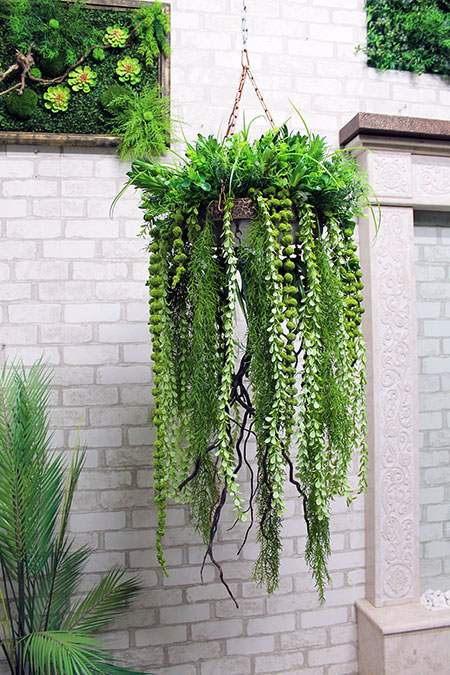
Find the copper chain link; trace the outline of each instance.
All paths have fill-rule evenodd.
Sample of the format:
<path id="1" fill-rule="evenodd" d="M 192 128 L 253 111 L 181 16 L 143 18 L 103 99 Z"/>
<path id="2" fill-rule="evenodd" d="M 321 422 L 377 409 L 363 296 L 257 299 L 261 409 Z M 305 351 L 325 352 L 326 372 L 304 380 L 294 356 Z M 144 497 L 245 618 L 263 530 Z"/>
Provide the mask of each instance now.
<path id="1" fill-rule="evenodd" d="M 257 96 L 262 106 L 267 119 L 272 128 L 275 128 L 275 124 L 271 115 L 265 103 L 262 95 L 257 85 L 253 75 L 250 69 L 250 65 L 248 53 L 246 49 L 242 50 L 241 58 L 242 70 L 237 93 L 232 111 L 229 120 L 225 138 L 230 137 L 234 131 L 237 119 L 242 93 L 246 78 L 248 76 L 253 86 Z"/>

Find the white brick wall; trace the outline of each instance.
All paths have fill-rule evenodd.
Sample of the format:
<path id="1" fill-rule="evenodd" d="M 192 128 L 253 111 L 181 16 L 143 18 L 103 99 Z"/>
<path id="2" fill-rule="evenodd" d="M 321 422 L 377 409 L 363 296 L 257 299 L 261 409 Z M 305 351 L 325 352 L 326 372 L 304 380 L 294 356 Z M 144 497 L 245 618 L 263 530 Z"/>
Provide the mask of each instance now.
<path id="1" fill-rule="evenodd" d="M 270 598 L 249 580 L 255 553 L 254 538 L 238 560 L 234 560 L 240 532 L 220 530 L 218 543 L 228 578 L 241 606 L 236 610 L 210 566 L 206 568 L 204 586 L 199 579 L 200 541 L 188 523 L 184 509 L 174 505 L 168 511 L 167 555 L 171 577 L 164 580 L 154 556 L 155 511 L 152 502 L 150 460 L 154 431 L 146 422 L 151 408 L 145 277 L 146 261 L 142 240 L 136 238 L 141 220 L 137 197 L 130 190 L 117 204 L 113 220 L 108 216 L 111 202 L 125 181 L 127 167 L 108 150 L 4 146 L 0 148 L 0 303 L 2 359 L 20 356 L 29 364 L 43 352 L 54 368 L 55 395 L 52 419 L 57 428 L 56 442 L 70 449 L 81 417 L 81 442 L 88 444 L 87 469 L 81 478 L 71 527 L 80 542 L 89 542 L 96 551 L 88 566 L 84 589 L 112 564 L 124 564 L 141 574 L 145 588 L 132 612 L 117 624 L 110 635 L 111 646 L 128 662 L 165 675 L 239 675 L 301 673 L 305 675 L 348 675 L 357 673 L 354 600 L 364 595 L 364 502 L 359 498 L 348 511 L 342 499 L 335 503 L 333 521 L 333 554 L 330 564 L 333 586 L 321 608 L 303 559 L 305 533 L 300 508 L 293 492 L 289 493 L 280 589 Z M 248 0 L 249 51 L 253 73 L 277 124 L 290 118 L 293 129 L 303 127 L 289 103 L 290 98 L 299 108 L 313 131 L 327 135 L 331 145 L 336 145 L 339 128 L 358 111 L 448 118 L 449 89 L 438 76 L 370 71 L 354 47 L 365 40 L 363 0 Z M 188 139 L 225 129 L 240 75 L 240 28 L 241 0 L 172 0 L 172 108 L 187 124 L 182 128 Z M 449 573 L 449 569 L 434 570 L 444 534 L 441 514 L 443 479 L 448 482 L 447 409 L 450 366 L 444 365 L 439 351 L 448 332 L 437 336 L 434 321 L 447 323 L 448 259 L 441 264 L 434 259 L 433 247 L 421 242 L 430 264 L 421 266 L 419 315 L 423 326 L 422 420 L 423 437 L 430 445 L 423 468 L 428 482 L 422 507 L 428 512 L 426 552 L 430 575 Z M 250 84 L 246 85 L 242 105 L 247 121 L 262 112 Z M 255 133 L 266 128 L 264 120 L 255 121 Z"/>
<path id="2" fill-rule="evenodd" d="M 428 589 L 447 589 L 449 585 L 450 561 L 450 452 L 450 400 L 449 351 L 450 317 L 446 300 L 450 295 L 450 281 L 449 230 L 445 227 L 447 219 L 439 214 L 421 214 L 415 229 L 418 328 L 420 368 L 419 373 L 419 386 L 420 390 L 419 409 L 421 480 L 420 500 L 421 504 L 421 591 Z M 433 295 L 431 287 L 437 287 Z"/>

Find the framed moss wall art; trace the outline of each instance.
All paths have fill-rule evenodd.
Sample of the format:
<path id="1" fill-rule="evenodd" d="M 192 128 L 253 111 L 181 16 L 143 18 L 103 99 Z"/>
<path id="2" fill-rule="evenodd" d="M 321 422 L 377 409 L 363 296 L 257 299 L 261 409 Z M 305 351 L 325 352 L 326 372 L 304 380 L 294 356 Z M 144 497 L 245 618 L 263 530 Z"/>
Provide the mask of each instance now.
<path id="1" fill-rule="evenodd" d="M 0 0 L 0 28 L 3 38 L 0 44 L 0 142 L 21 144 L 38 143 L 49 145 L 119 146 L 119 152 L 123 158 L 140 154 L 139 143 L 149 142 L 152 155 L 162 154 L 167 143 L 169 127 L 169 51 L 170 19 L 169 6 L 160 2 L 141 2 L 134 0 Z"/>

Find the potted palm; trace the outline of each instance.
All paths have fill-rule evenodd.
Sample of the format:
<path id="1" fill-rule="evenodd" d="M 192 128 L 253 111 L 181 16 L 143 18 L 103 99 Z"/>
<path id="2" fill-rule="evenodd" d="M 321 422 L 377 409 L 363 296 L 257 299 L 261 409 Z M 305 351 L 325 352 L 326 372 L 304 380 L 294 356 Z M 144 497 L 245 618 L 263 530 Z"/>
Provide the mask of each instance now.
<path id="1" fill-rule="evenodd" d="M 312 570 L 321 600 L 328 577 L 326 562 L 329 554 L 329 504 L 336 495 L 350 496 L 365 487 L 365 473 L 364 348 L 360 327 L 362 310 L 361 275 L 354 237 L 355 220 L 367 188 L 353 160 L 340 152 L 330 152 L 323 137 L 290 132 L 284 124 L 251 143 L 246 129 L 223 140 L 199 136 L 196 145 L 188 144 L 184 162 L 165 164 L 135 160 L 129 174 L 129 183 L 142 190 L 143 233 L 150 238 L 149 292 L 154 394 L 153 421 L 157 430 L 154 457 L 155 488 L 159 514 L 157 540 L 159 561 L 165 570 L 162 540 L 165 529 L 165 505 L 168 497 L 189 502 L 192 521 L 205 540 L 206 554 L 223 575 L 220 564 L 214 556 L 213 545 L 223 506 L 229 500 L 233 505 L 237 519 L 249 519 L 248 529 L 257 522 L 260 551 L 253 577 L 271 592 L 277 587 L 285 484 L 290 481 L 299 493 L 307 526 L 306 558 Z M 348 476 L 351 457 L 360 449 L 359 487 L 349 485 Z M 242 340 L 236 335 L 235 313 L 239 305 L 247 329 Z M 247 470 L 251 477 L 247 494 L 243 495 L 240 475 Z M 251 438 L 256 440 L 256 467 L 250 462 L 248 449 Z"/>
<path id="2" fill-rule="evenodd" d="M 139 589 L 138 578 L 125 579 L 123 570 L 113 569 L 83 597 L 72 600 L 81 580 L 81 573 L 90 553 L 88 546 L 77 548 L 68 533 L 68 521 L 75 488 L 84 463 L 85 451 L 75 448 L 68 473 L 61 455 L 52 451 L 47 411 L 50 389 L 50 374 L 41 361 L 27 371 L 20 365 L 2 368 L 0 384 L 0 568 L 2 581 L 0 591 L 0 644 L 10 675 L 131 675 L 136 672 L 118 664 L 93 635 L 95 631 L 109 623 L 124 612 Z"/>

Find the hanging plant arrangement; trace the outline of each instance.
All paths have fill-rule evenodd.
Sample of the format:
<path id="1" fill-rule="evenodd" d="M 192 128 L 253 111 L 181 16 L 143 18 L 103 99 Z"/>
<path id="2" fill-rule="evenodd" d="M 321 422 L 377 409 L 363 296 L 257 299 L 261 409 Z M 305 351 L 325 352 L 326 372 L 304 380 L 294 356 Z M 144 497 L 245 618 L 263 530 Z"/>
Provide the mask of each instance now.
<path id="1" fill-rule="evenodd" d="M 159 509 L 157 537 L 158 559 L 165 571 L 163 547 L 167 498 L 189 503 L 192 521 L 205 540 L 206 556 L 216 565 L 225 584 L 220 564 L 215 558 L 213 545 L 224 504 L 231 501 L 237 519 L 248 520 L 248 531 L 255 524 L 260 550 L 253 578 L 272 592 L 278 585 L 285 486 L 292 482 L 302 502 L 307 529 L 306 557 L 322 600 L 328 578 L 327 559 L 330 553 L 330 503 L 336 495 L 349 497 L 365 487 L 366 444 L 364 347 L 360 327 L 362 311 L 361 274 L 354 238 L 355 220 L 366 189 L 353 160 L 340 152 L 329 152 L 324 138 L 291 132 L 284 126 L 270 131 L 251 144 L 245 131 L 231 136 L 224 141 L 199 136 L 195 146 L 188 144 L 184 163 L 171 165 L 135 161 L 129 174 L 131 184 L 142 189 L 142 207 L 145 212 L 143 233 L 150 237 L 149 285 L 154 394 L 153 422 L 157 430 L 154 459 L 156 501 Z M 360 449 L 359 486 L 350 486 L 348 476 L 353 453 Z M 235 319 L 239 304 L 247 327 L 243 340 L 236 334 Z M 256 440 L 256 467 L 249 458 L 250 441 Z M 248 471 L 252 479 L 244 495 L 242 476 Z M 249 220 L 236 229 L 238 217 Z"/>
<path id="2" fill-rule="evenodd" d="M 0 46 L 0 129 L 14 131 L 91 134 L 119 134 L 125 138 L 119 150 L 121 157 L 159 155 L 165 153 L 170 126 L 168 97 L 162 95 L 159 80 L 159 59 L 169 53 L 169 18 L 161 2 L 145 3 L 140 7 L 118 11 L 112 1 L 106 9 L 91 8 L 83 2 L 64 2 L 60 0 L 3 0 L 0 4 L 0 25 L 3 37 Z"/>

